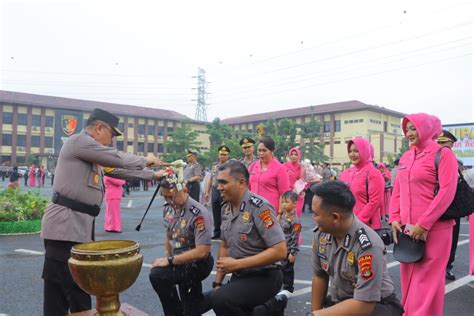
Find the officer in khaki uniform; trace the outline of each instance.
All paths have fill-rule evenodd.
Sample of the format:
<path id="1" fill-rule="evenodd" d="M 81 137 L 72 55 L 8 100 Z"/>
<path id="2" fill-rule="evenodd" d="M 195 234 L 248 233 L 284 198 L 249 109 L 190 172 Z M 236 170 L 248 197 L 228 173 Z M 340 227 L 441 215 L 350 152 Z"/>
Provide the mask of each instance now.
<path id="1" fill-rule="evenodd" d="M 72 279 L 67 263 L 72 246 L 78 243 L 90 242 L 94 240 L 94 224 L 95 218 L 99 213 L 104 195 L 103 177 L 104 173 L 103 165 L 107 167 L 108 175 L 119 178 L 131 177 L 145 179 L 159 178 L 163 173 L 143 170 L 146 166 L 152 166 L 161 164 L 160 160 L 153 156 L 141 157 L 121 152 L 114 148 L 107 146 L 112 143 L 112 138 L 121 134 L 117 127 L 119 118 L 111 113 L 96 108 L 91 114 L 86 124 L 86 128 L 78 134 L 71 136 L 63 146 L 60 152 L 54 181 L 52 202 L 48 204 L 42 220 L 41 236 L 44 240 L 45 250 L 45 258 L 42 276 L 44 280 L 44 315 L 60 315 L 87 310 L 91 308 L 91 301 L 90 296 L 79 288 Z"/>
<path id="2" fill-rule="evenodd" d="M 255 312 L 254 308 L 258 306 L 258 315 L 276 315 L 268 306 L 262 306 L 276 295 L 280 289 L 282 282 L 282 273 L 278 266 L 278 262 L 286 257 L 287 251 L 285 239 L 281 228 L 275 216 L 275 212 L 269 203 L 261 197 L 252 193 L 248 189 L 249 174 L 244 164 L 235 160 L 232 160 L 219 167 L 217 176 L 218 188 L 222 195 L 225 203 L 222 208 L 222 240 L 216 265 L 217 273 L 213 287 L 215 288 L 210 297 L 212 307 L 217 315 L 247 315 Z M 233 273 L 230 282 L 226 284 L 222 284 L 224 278 L 227 273 Z"/>
<path id="3" fill-rule="evenodd" d="M 197 161 L 197 153 L 195 150 L 189 149 L 187 155 L 187 160 L 188 164 L 186 166 L 184 170 L 184 180 L 188 189 L 189 194 L 194 200 L 199 201 L 200 193 L 200 183 L 202 179 L 202 171 L 203 173 L 202 167 Z"/>
<path id="4" fill-rule="evenodd" d="M 256 142 L 252 138 L 248 137 L 244 138 L 242 138 L 239 143 L 242 149 L 242 151 L 244 155 L 244 157 L 240 158 L 239 161 L 243 163 L 247 168 L 248 169 L 250 165 L 254 162 L 258 160 L 259 159 L 255 157 L 254 152 L 254 146 Z"/>
<path id="5" fill-rule="evenodd" d="M 202 281 L 209 275 L 213 267 L 213 259 L 210 253 L 211 243 L 211 220 L 208 210 L 188 195 L 186 186 L 183 190 L 178 191 L 175 184 L 166 177 L 161 182 L 160 193 L 165 199 L 163 215 L 166 233 L 166 257 L 156 259 L 153 263 L 149 276 L 151 284 L 159 296 L 165 315 L 187 315 L 192 316 L 201 314 L 197 307 L 202 299 Z M 179 286 L 179 296 L 175 286 Z"/>
<path id="6" fill-rule="evenodd" d="M 212 206 L 214 226 L 214 230 L 213 234 L 212 239 L 219 239 L 221 235 L 221 206 L 223 201 L 219 192 L 217 189 L 217 172 L 219 167 L 229 160 L 230 149 L 227 146 L 223 145 L 218 148 L 218 162 L 214 163 L 211 168 L 211 181 L 209 181 L 206 189 L 204 197 L 205 201 L 208 201 L 212 188 Z"/>
<path id="7" fill-rule="evenodd" d="M 313 249 L 312 312 L 308 315 L 317 315 L 402 315 L 403 309 L 394 292 L 394 286 L 388 272 L 384 245 L 378 234 L 355 217 L 352 211 L 355 201 L 349 187 L 340 181 L 331 181 L 311 187 L 315 195 L 312 202 L 313 216 L 318 226 L 315 230 Z"/>

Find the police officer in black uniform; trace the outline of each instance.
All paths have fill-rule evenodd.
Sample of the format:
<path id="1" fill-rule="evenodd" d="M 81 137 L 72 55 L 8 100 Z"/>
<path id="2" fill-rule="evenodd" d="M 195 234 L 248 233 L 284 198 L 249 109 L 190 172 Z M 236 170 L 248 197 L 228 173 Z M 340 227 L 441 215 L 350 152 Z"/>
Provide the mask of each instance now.
<path id="1" fill-rule="evenodd" d="M 211 273 L 214 261 L 210 253 L 211 243 L 211 220 L 207 209 L 189 196 L 187 188 L 183 185 L 182 189 L 170 177 L 165 177 L 161 182 L 160 192 L 166 201 L 163 215 L 166 231 L 166 256 L 155 260 L 152 265 L 152 269 L 149 276 L 151 284 L 158 295 L 162 304 L 165 315 L 179 316 L 184 315 L 188 316 L 201 315 L 198 307 L 203 298 L 202 293 L 202 281 Z M 177 284 L 179 289 L 179 297 L 176 288 Z"/>

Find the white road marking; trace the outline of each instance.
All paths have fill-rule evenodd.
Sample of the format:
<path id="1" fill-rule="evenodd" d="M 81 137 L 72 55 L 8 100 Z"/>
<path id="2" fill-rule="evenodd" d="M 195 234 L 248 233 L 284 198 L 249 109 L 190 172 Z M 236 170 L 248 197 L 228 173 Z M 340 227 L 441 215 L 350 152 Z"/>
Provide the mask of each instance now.
<path id="1" fill-rule="evenodd" d="M 462 236 L 469 237 L 469 234 L 459 234 L 459 236 Z"/>
<path id="2" fill-rule="evenodd" d="M 468 275 L 462 278 L 450 283 L 445 286 L 445 294 L 447 294 L 456 289 L 465 285 L 471 281 L 473 280 L 474 282 L 474 276 Z"/>
<path id="3" fill-rule="evenodd" d="M 18 252 L 25 253 L 29 254 L 42 255 L 46 254 L 44 252 L 31 250 L 25 249 L 16 249 L 13 251 Z M 0 315 L 1 316 L 1 313 Z"/>
<path id="4" fill-rule="evenodd" d="M 129 200 L 127 204 L 128 205 L 124 207 L 126 208 L 132 208 L 132 206 L 133 200 Z"/>

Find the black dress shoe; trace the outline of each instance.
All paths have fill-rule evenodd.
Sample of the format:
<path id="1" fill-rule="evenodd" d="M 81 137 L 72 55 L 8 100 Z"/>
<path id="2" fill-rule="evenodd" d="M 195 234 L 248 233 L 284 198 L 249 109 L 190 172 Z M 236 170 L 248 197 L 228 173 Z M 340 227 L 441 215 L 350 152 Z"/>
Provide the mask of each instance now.
<path id="1" fill-rule="evenodd" d="M 453 272 L 451 271 L 453 270 L 447 270 L 446 273 L 446 279 L 449 280 L 455 280 L 456 278 Z"/>
<path id="2" fill-rule="evenodd" d="M 121 233 L 121 231 L 111 230 L 105 230 L 106 232 L 113 233 Z"/>
<path id="3" fill-rule="evenodd" d="M 220 240 L 221 239 L 221 235 L 220 234 L 216 234 L 210 238 L 213 240 Z"/>

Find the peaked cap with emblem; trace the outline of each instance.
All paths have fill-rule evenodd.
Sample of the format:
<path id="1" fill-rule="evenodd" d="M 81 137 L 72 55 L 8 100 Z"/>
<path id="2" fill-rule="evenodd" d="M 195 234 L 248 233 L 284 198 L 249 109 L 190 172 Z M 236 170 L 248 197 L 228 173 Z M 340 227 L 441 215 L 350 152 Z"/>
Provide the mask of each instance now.
<path id="1" fill-rule="evenodd" d="M 242 138 L 239 143 L 242 148 L 243 148 L 249 147 L 255 144 L 256 142 L 256 141 L 249 137 L 244 137 L 246 138 Z"/>
<path id="2" fill-rule="evenodd" d="M 443 143 L 448 142 L 450 141 L 454 143 L 457 142 L 457 138 L 451 133 L 447 130 L 442 130 L 442 133 L 438 136 L 437 141 L 439 143 Z"/>
<path id="3" fill-rule="evenodd" d="M 98 120 L 102 121 L 108 124 L 111 128 L 114 134 L 114 136 L 120 136 L 122 135 L 121 131 L 117 128 L 119 121 L 119 117 L 111 113 L 101 109 L 95 108 L 91 113 L 87 121 Z"/>
<path id="4" fill-rule="evenodd" d="M 197 156 L 197 151 L 192 149 L 188 149 L 187 152 L 187 157 L 188 157 L 192 155 Z"/>
<path id="5" fill-rule="evenodd" d="M 230 153 L 230 149 L 225 145 L 221 145 L 218 149 L 218 153 L 221 154 L 228 154 Z"/>

